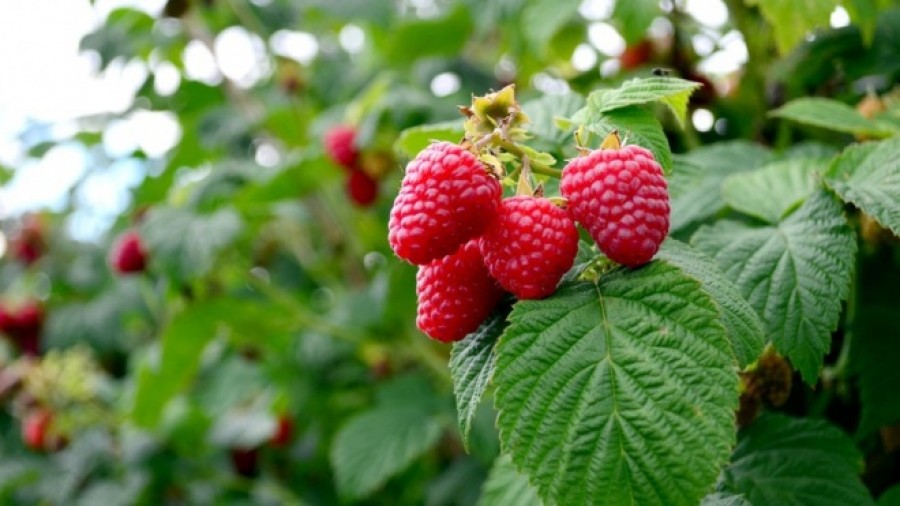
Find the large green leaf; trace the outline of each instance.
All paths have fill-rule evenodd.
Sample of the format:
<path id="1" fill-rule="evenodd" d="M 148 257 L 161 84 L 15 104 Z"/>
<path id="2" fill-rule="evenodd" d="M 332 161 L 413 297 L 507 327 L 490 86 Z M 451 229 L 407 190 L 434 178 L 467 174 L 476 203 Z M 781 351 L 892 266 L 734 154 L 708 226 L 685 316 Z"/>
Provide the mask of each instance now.
<path id="1" fill-rule="evenodd" d="M 464 444 L 468 447 L 469 434 L 476 411 L 493 375 L 495 364 L 495 355 L 494 351 L 496 340 L 504 330 L 508 309 L 493 313 L 475 332 L 468 335 L 464 340 L 454 343 L 451 355 L 450 368 L 455 394 L 459 428 Z"/>
<path id="2" fill-rule="evenodd" d="M 851 203 L 864 211 L 896 235 L 900 236 L 900 139 L 892 139 L 878 143 L 869 143 L 852 146 L 845 150 L 834 162 L 827 172 L 826 179 L 827 184 L 834 189 L 843 200 Z"/>
<path id="3" fill-rule="evenodd" d="M 527 477 L 518 471 L 507 454 L 502 454 L 497 458 L 483 487 L 482 495 L 479 500 L 479 506 L 542 506 L 542 502 L 539 497 L 536 490 L 529 483 Z"/>
<path id="4" fill-rule="evenodd" d="M 384 484 L 387 479 L 404 469 L 436 443 L 442 432 L 442 427 L 438 420 L 420 407 L 412 404 L 379 407 L 356 416 L 340 429 L 332 445 L 331 460 L 335 473 L 338 490 L 349 498 L 361 498 L 371 493 Z"/>
<path id="5" fill-rule="evenodd" d="M 605 112 L 592 111 L 589 107 L 581 110 L 572 119 L 577 123 L 582 123 L 591 131 L 598 134 L 602 138 L 615 130 L 620 134 L 627 143 L 641 145 L 652 152 L 656 160 L 667 174 L 671 172 L 672 166 L 672 158 L 668 141 L 660 123 L 650 112 L 639 106 L 630 106 Z"/>
<path id="6" fill-rule="evenodd" d="M 734 451 L 732 462 L 724 471 L 719 487 L 721 491 L 742 494 L 754 505 L 805 506 L 811 505 L 824 506 L 866 505 L 874 502 L 858 476 L 862 469 L 862 457 L 852 441 L 837 428 L 821 420 L 791 418 L 783 415 L 767 413 L 761 416 L 752 424 L 740 432 L 738 444 Z"/>
<path id="7" fill-rule="evenodd" d="M 727 332 L 739 367 L 743 368 L 757 359 L 762 351 L 766 341 L 762 322 L 757 314 L 732 281 L 727 278 L 716 263 L 711 258 L 681 242 L 670 238 L 666 240 L 657 257 L 674 265 L 703 284 L 703 288 L 720 308 L 722 315 L 722 322 Z"/>
<path id="8" fill-rule="evenodd" d="M 828 27 L 830 15 L 837 5 L 837 0 L 744 0 L 747 5 L 758 5 L 764 17 L 773 28 L 776 44 L 780 53 L 786 54 L 814 28 L 819 27 Z"/>
<path id="9" fill-rule="evenodd" d="M 743 495 L 734 495 L 720 492 L 716 492 L 705 497 L 699 506 L 753 506 Z"/>
<path id="10" fill-rule="evenodd" d="M 776 162 L 754 171 L 732 175 L 725 180 L 722 187 L 723 198 L 727 205 L 734 209 L 771 223 L 776 223 L 789 211 L 793 209 L 814 191 L 816 184 L 816 174 L 824 171 L 829 162 L 823 159 L 794 158 Z"/>
<path id="11" fill-rule="evenodd" d="M 676 167 L 669 182 L 672 212 L 670 226 L 673 231 L 681 230 L 689 225 L 713 216 L 725 207 L 721 188 L 724 180 L 731 174 L 752 170 L 765 164 L 772 160 L 773 156 L 770 151 L 757 144 L 743 141 L 733 141 L 706 146 L 676 157 L 675 162 Z"/>
<path id="12" fill-rule="evenodd" d="M 463 137 L 465 132 L 461 121 L 450 121 L 441 123 L 422 125 L 406 129 L 400 135 L 394 144 L 394 150 L 398 153 L 407 158 L 413 158 L 421 151 L 434 141 L 442 141 L 459 142 Z"/>
<path id="13" fill-rule="evenodd" d="M 624 82 L 620 87 L 613 89 L 601 89 L 590 94 L 587 99 L 589 109 L 595 112 L 605 112 L 630 106 L 659 102 L 663 103 L 670 108 L 679 124 L 683 124 L 686 116 L 688 102 L 694 91 L 701 87 L 701 83 L 670 77 L 652 77 L 650 78 L 637 78 Z"/>
<path id="14" fill-rule="evenodd" d="M 510 317 L 510 325 L 498 343 L 495 382 L 501 443 L 543 498 L 567 505 L 597 504 L 618 505 L 696 505 L 711 487 L 734 442 L 734 412 L 738 397 L 735 361 L 716 306 L 697 281 L 669 263 L 658 260 L 638 270 L 615 270 L 597 281 L 565 285 L 544 301 L 518 301 Z"/>
<path id="15" fill-rule="evenodd" d="M 900 484 L 895 485 L 879 496 L 877 502 L 878 506 L 900 506 Z"/>
<path id="16" fill-rule="evenodd" d="M 152 263 L 161 266 L 165 272 L 179 279 L 187 279 L 202 276 L 212 269 L 218 253 L 233 242 L 242 228 L 241 217 L 231 208 L 222 208 L 211 214 L 197 214 L 189 210 L 160 207 L 150 211 L 140 228 L 142 237 L 146 243 Z"/>
<path id="17" fill-rule="evenodd" d="M 455 4 L 454 8 L 444 16 L 432 19 L 419 19 L 413 18 L 392 29 L 387 56 L 388 60 L 397 64 L 410 63 L 419 58 L 430 56 L 451 56 L 459 53 L 468 40 L 474 26 L 468 9 L 463 4 Z"/>
<path id="18" fill-rule="evenodd" d="M 779 352 L 788 357 L 807 383 L 813 384 L 817 379 L 823 356 L 830 347 L 831 333 L 836 327 L 841 309 L 841 302 L 847 295 L 856 249 L 856 241 L 839 202 L 829 193 L 819 189 L 798 209 L 777 225 L 756 227 L 735 221 L 721 221 L 712 226 L 703 226 L 692 238 L 693 245 L 713 256 L 764 320 L 767 334 Z"/>
<path id="19" fill-rule="evenodd" d="M 878 137 L 886 137 L 891 135 L 891 130 L 871 120 L 867 119 L 850 106 L 832 99 L 817 97 L 805 97 L 793 101 L 772 112 L 771 115 L 806 124 L 841 132 Z"/>

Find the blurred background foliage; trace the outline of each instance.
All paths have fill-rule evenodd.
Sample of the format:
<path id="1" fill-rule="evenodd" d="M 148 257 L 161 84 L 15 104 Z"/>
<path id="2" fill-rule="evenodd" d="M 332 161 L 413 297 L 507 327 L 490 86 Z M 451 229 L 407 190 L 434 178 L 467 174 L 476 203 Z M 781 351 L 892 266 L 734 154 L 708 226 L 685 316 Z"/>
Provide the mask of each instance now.
<path id="1" fill-rule="evenodd" d="M 850 136 L 775 120 L 764 113 L 801 96 L 827 96 L 855 106 L 869 94 L 879 94 L 883 121 L 900 123 L 893 87 L 900 69 L 900 11 L 888 0 L 719 1 L 467 0 L 253 0 L 169 0 L 161 11 L 120 7 L 80 43 L 100 71 L 131 65 L 144 77 L 131 105 L 124 112 L 81 118 L 67 135 L 49 135 L 47 125 L 34 124 L 21 136 L 30 159 L 38 159 L 58 145 L 80 145 L 88 159 L 88 171 L 72 186 L 63 209 L 5 219 L 6 255 L 0 265 L 1 296 L 8 308 L 37 300 L 43 308 L 39 357 L 21 357 L 11 339 L 4 341 L 0 387 L 4 408 L 0 414 L 0 502 L 7 504 L 477 504 L 502 504 L 508 462 L 493 465 L 500 451 L 490 402 L 483 405 L 473 425 L 471 454 L 466 453 L 457 433 L 448 362 L 450 348 L 427 340 L 415 327 L 414 268 L 393 259 L 386 238 L 387 216 L 406 161 L 432 138 L 459 139 L 462 127 L 457 107 L 486 92 L 515 82 L 540 148 L 571 157 L 575 146 L 553 121 L 582 107 L 580 94 L 658 72 L 701 82 L 683 131 L 666 115 L 663 126 L 675 156 L 673 186 L 675 236 L 687 237 L 700 222 L 724 211 L 717 189 L 726 176 L 796 152 L 831 156 Z M 347 195 L 347 176 L 324 153 L 321 139 L 329 127 L 353 124 L 362 170 L 378 184 L 379 196 L 371 205 L 358 205 Z M 116 277 L 108 266 L 110 245 L 125 230 L 138 230 L 150 254 L 146 273 Z M 859 401 L 853 392 L 801 390 L 790 409 L 827 414 L 852 431 L 858 419 L 830 412 Z M 880 450 L 864 479 L 877 494 L 897 480 L 897 455 Z M 122 180 L 123 204 L 98 219 L 96 210 L 110 196 L 84 191 L 94 176 Z M 20 434 L 36 410 L 51 413 L 53 441 L 27 447 Z M 862 277 L 896 261 L 878 250 Z M 115 141 L 123 127 L 138 132 L 131 143 Z M 3 182 L 16 180 L 15 168 L 2 169 Z M 26 242 L 38 253 L 31 259 L 20 251 Z"/>

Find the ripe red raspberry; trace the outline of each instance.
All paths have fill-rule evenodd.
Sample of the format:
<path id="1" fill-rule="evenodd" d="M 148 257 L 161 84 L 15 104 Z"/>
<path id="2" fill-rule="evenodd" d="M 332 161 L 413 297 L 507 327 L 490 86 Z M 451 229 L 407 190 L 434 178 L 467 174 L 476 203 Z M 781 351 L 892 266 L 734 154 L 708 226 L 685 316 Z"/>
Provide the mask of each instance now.
<path id="1" fill-rule="evenodd" d="M 30 300 L 15 309 L 4 306 L 0 307 L 0 332 L 5 334 L 20 348 L 23 353 L 30 355 L 38 355 L 40 350 L 40 335 L 44 318 L 43 310 L 39 302 Z"/>
<path id="2" fill-rule="evenodd" d="M 110 260 L 113 267 L 117 272 L 123 274 L 143 271 L 146 267 L 147 253 L 138 232 L 132 230 L 124 233 L 118 240 L 114 246 L 111 252 Z"/>
<path id="3" fill-rule="evenodd" d="M 455 252 L 464 243 L 470 239 L 480 236 L 495 216 L 501 199 L 502 190 L 499 183 L 473 154 L 456 145 L 446 142 L 438 142 L 430 145 L 408 164 L 399 193 L 394 202 L 389 221 L 389 242 L 396 255 L 414 264 L 423 265 Z"/>
<path id="4" fill-rule="evenodd" d="M 652 259 L 668 233 L 670 209 L 666 182 L 661 168 L 648 150 L 634 144 L 617 149 L 601 149 L 571 160 L 562 172 L 561 193 L 568 199 L 570 215 L 585 227 L 605 255 L 616 262 L 631 267 L 639 267 Z"/>
<path id="5" fill-rule="evenodd" d="M 35 215 L 28 215 L 23 220 L 22 226 L 14 236 L 10 239 L 10 251 L 13 257 L 17 259 L 26 265 L 30 265 L 40 258 L 45 248 L 44 231 L 44 226 L 39 216 Z"/>
<path id="6" fill-rule="evenodd" d="M 358 158 L 359 154 L 358 150 L 355 145 L 356 131 L 354 127 L 347 125 L 338 125 L 328 130 L 324 136 L 323 141 L 326 154 L 332 161 L 345 168 L 350 169 L 354 167 Z"/>
<path id="7" fill-rule="evenodd" d="M 503 200 L 497 216 L 480 240 L 480 250 L 490 274 L 505 289 L 520 299 L 538 299 L 546 297 L 553 293 L 562 276 L 572 267 L 578 248 L 578 233 L 574 223 L 564 210 L 556 206 L 548 199 L 522 195 Z"/>
<path id="8" fill-rule="evenodd" d="M 491 278 L 480 253 L 477 239 L 473 239 L 465 244 L 455 253 L 420 267 L 416 279 L 416 290 L 418 299 L 417 318 L 417 327 L 434 339 L 444 342 L 458 341 L 477 328 L 491 312 L 503 296 L 503 291 L 495 280 Z"/>
<path id="9" fill-rule="evenodd" d="M 376 201 L 378 194 L 378 182 L 361 169 L 353 167 L 350 171 L 346 184 L 346 191 L 352 202 L 357 205 L 363 207 L 369 207 Z"/>

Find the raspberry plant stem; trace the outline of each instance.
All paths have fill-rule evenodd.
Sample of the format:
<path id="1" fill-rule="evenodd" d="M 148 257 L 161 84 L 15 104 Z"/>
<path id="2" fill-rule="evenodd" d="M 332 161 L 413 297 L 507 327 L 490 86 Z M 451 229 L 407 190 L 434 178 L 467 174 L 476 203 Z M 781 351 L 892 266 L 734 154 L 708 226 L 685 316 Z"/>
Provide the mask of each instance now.
<path id="1" fill-rule="evenodd" d="M 514 155 L 521 159 L 528 158 L 529 167 L 532 172 L 538 174 L 545 175 L 559 179 L 562 173 L 561 169 L 556 169 L 545 164 L 539 162 L 528 156 L 528 154 L 517 144 L 513 142 L 501 139 L 496 141 L 496 145 L 503 149 L 509 153 Z"/>

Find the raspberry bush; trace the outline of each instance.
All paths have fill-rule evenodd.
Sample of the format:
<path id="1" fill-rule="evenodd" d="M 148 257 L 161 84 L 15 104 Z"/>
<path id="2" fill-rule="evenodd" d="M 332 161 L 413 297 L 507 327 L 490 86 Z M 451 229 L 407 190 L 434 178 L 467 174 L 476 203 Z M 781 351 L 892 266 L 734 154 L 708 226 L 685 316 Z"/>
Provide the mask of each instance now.
<path id="1" fill-rule="evenodd" d="M 30 124 L 0 144 L 0 197 L 16 196 L 36 164 L 80 158 L 87 167 L 56 204 L 0 219 L 0 504 L 275 505 L 577 506 L 582 505 L 892 505 L 900 495 L 900 304 L 900 91 L 900 9 L 888 0 L 746 1 L 328 1 L 170 2 L 156 9 L 92 7 L 105 21 L 82 39 L 81 49 L 100 74 L 135 76 L 135 99 L 125 108 L 56 125 Z M 177 135 L 163 135 L 153 127 L 170 123 Z"/>

